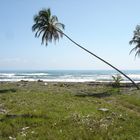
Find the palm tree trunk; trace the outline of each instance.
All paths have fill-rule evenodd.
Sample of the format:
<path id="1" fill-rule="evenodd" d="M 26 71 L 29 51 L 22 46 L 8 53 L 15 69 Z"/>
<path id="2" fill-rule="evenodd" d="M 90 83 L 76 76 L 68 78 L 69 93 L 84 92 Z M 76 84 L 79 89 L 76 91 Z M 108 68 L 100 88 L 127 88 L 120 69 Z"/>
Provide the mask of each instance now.
<path id="1" fill-rule="evenodd" d="M 76 45 L 85 51 L 97 58 L 111 67 L 120 73 L 129 80 L 130 80 L 135 87 L 139 90 L 140 89 L 138 85 L 129 77 L 124 73 L 114 66 L 108 62 L 96 55 L 85 48 L 80 45 L 74 41 L 68 36 L 64 33 L 62 31 L 58 30 L 58 32 L 62 33 L 63 35 Z"/>

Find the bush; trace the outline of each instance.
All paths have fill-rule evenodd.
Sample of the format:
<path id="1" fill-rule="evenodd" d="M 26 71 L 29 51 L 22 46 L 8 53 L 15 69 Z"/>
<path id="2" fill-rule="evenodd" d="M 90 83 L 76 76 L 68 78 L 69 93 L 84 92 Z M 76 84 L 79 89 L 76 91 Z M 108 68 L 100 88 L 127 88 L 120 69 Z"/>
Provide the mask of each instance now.
<path id="1" fill-rule="evenodd" d="M 121 75 L 115 75 L 117 76 L 112 76 L 113 80 L 113 86 L 116 87 L 120 87 L 120 82 L 124 79 L 122 79 Z"/>

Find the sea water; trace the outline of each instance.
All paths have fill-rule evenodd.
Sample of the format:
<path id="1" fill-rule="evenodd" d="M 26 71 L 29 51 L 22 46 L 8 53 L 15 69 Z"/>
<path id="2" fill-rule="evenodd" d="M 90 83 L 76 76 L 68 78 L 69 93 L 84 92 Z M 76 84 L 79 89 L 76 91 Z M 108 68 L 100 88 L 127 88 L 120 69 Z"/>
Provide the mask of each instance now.
<path id="1" fill-rule="evenodd" d="M 115 76 L 120 73 L 117 72 L 112 70 L 46 70 L 44 71 L 0 71 L 0 81 L 10 81 L 12 82 L 24 80 L 29 81 L 35 81 L 42 80 L 48 82 L 109 82 L 113 80 L 112 77 L 113 76 Z M 136 82 L 140 82 L 140 70 L 125 70 L 124 73 L 131 78 Z M 130 82 L 125 77 L 121 75 L 123 79 L 122 83 L 123 82 Z"/>

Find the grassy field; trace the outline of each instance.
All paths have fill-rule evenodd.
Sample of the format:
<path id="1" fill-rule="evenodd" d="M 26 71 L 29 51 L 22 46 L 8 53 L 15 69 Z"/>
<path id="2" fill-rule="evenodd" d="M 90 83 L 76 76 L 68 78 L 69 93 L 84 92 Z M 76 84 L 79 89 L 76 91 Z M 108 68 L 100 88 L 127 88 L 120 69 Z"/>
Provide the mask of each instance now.
<path id="1" fill-rule="evenodd" d="M 4 82 L 6 83 L 0 83 L 0 140 L 56 140 L 140 140 L 140 91 L 130 87 L 114 88 L 108 85 L 96 85 L 89 83 L 54 83 L 34 82 L 22 82 L 10 83 Z"/>

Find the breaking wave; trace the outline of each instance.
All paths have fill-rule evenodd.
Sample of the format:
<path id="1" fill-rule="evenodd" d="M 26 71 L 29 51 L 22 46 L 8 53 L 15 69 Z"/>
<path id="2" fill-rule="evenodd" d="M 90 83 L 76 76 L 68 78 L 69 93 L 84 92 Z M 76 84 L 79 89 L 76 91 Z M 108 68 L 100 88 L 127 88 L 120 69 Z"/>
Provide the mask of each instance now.
<path id="1" fill-rule="evenodd" d="M 117 75 L 117 73 L 116 71 L 106 70 L 91 70 L 87 71 L 81 70 L 72 71 L 68 70 L 62 71 L 58 70 L 60 71 L 46 71 L 36 72 L 32 71 L 28 72 L 29 71 L 25 72 L 0 72 L 0 81 L 19 81 L 23 80 L 30 81 L 34 81 L 41 80 L 51 82 L 109 82 L 113 80 L 112 77 L 112 75 Z M 125 71 L 126 74 L 136 82 L 140 82 L 140 71 Z M 122 83 L 123 82 L 129 82 L 125 77 L 121 75 L 123 79 Z"/>

